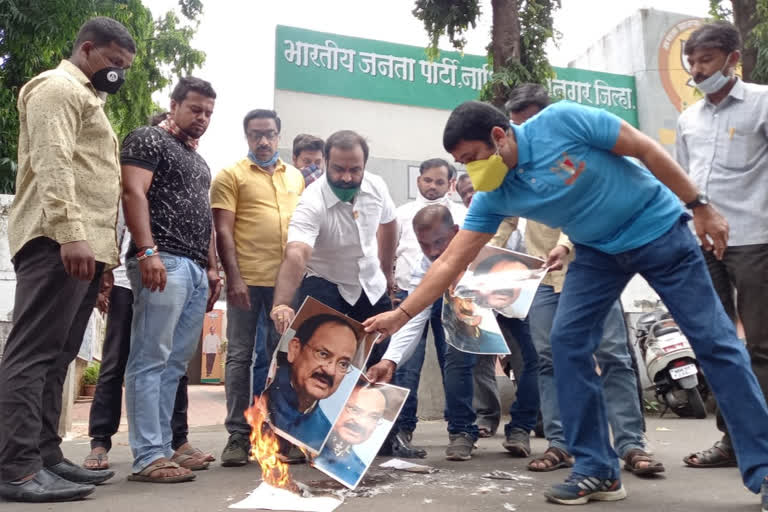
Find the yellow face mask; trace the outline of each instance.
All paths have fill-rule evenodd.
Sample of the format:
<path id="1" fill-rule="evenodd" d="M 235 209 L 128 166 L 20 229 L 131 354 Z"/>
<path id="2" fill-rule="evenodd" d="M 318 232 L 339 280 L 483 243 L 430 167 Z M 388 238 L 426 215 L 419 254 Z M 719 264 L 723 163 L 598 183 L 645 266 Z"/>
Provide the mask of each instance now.
<path id="1" fill-rule="evenodd" d="M 509 169 L 500 155 L 497 153 L 487 159 L 470 162 L 466 164 L 466 169 L 475 191 L 491 191 L 497 189 L 502 183 Z"/>

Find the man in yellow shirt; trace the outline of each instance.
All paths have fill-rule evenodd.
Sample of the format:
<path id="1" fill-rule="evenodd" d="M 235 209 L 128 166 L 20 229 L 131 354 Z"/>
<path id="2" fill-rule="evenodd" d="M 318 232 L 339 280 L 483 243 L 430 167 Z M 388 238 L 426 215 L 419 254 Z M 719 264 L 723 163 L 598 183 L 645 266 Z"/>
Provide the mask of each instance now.
<path id="1" fill-rule="evenodd" d="M 0 497 L 11 500 L 33 502 L 80 499 L 94 491 L 94 485 L 113 477 L 113 471 L 89 471 L 64 460 L 57 431 L 62 404 L 62 389 L 68 366 L 77 354 L 98 294 L 102 272 L 118 264 L 116 227 L 120 189 L 120 166 L 117 139 L 103 109 L 106 94 L 117 92 L 136 53 L 135 42 L 124 26 L 111 18 L 97 17 L 86 22 L 79 31 L 71 57 L 30 80 L 19 93 L 19 167 L 16 182 L 16 195 L 8 223 L 8 238 L 17 280 L 13 317 L 14 322 L 0 366 Z"/>
<path id="2" fill-rule="evenodd" d="M 245 421 L 244 410 L 252 404 L 252 393 L 259 395 L 263 390 L 272 354 L 280 338 L 268 316 L 272 306 L 275 281 L 285 248 L 289 221 L 305 185 L 302 173 L 279 157 L 277 149 L 281 127 L 280 117 L 272 110 L 252 110 L 245 116 L 243 126 L 249 149 L 248 156 L 216 174 L 211 193 L 211 199 L 217 236 L 217 249 L 227 277 L 227 330 L 226 389 L 227 411 L 226 426 L 230 436 L 222 455 L 222 466 L 239 466 L 248 463 L 250 425 Z M 252 359 L 261 315 L 267 331 L 266 340 L 260 336 L 262 346 L 257 346 L 256 368 L 252 369 Z M 255 381 L 251 387 L 252 372 Z"/>

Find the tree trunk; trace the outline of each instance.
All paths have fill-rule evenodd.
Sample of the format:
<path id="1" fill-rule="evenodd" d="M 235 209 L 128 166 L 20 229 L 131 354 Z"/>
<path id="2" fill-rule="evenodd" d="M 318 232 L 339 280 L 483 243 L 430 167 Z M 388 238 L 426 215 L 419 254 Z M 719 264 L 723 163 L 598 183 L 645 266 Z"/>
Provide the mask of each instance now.
<path id="1" fill-rule="evenodd" d="M 518 0 L 492 0 L 492 39 L 491 44 L 494 72 L 498 71 L 507 65 L 510 59 L 520 60 L 520 43 L 521 29 L 518 14 Z M 498 83 L 493 89 L 493 103 L 501 108 L 506 100 L 504 87 Z"/>
<path id="2" fill-rule="evenodd" d="M 751 75 L 756 63 L 757 57 L 757 48 L 751 46 L 748 41 L 751 32 L 757 23 L 756 10 L 756 0 L 731 0 L 733 11 L 734 23 L 741 35 L 743 48 L 742 53 L 742 78 L 747 82 L 751 81 Z"/>

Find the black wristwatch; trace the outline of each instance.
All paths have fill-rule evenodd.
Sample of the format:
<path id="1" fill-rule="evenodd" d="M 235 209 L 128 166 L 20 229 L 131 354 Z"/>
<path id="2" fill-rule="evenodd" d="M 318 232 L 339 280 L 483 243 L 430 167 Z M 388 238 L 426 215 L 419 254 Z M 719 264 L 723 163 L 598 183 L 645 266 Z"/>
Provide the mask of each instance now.
<path id="1" fill-rule="evenodd" d="M 693 209 L 700 206 L 704 206 L 710 204 L 709 197 L 704 193 L 698 193 L 695 199 L 685 204 L 685 207 L 692 210 Z"/>

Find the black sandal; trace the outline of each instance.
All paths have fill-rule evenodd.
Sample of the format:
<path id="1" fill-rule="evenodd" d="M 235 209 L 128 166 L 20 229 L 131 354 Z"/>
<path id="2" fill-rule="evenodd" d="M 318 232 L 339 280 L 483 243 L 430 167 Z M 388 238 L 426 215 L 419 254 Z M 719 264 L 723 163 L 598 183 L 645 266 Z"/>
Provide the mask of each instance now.
<path id="1" fill-rule="evenodd" d="M 662 463 L 654 460 L 651 456 L 641 449 L 632 449 L 624 457 L 625 464 L 624 469 L 638 476 L 646 476 L 661 473 L 665 471 L 665 469 Z M 636 465 L 641 462 L 647 462 L 649 466 L 641 467 Z"/>
<path id="2" fill-rule="evenodd" d="M 718 441 L 710 448 L 699 452 L 693 453 L 683 458 L 684 463 L 690 467 L 696 468 L 737 467 L 737 461 L 732 449 L 728 444 Z M 696 461 L 691 460 L 695 457 Z"/>

